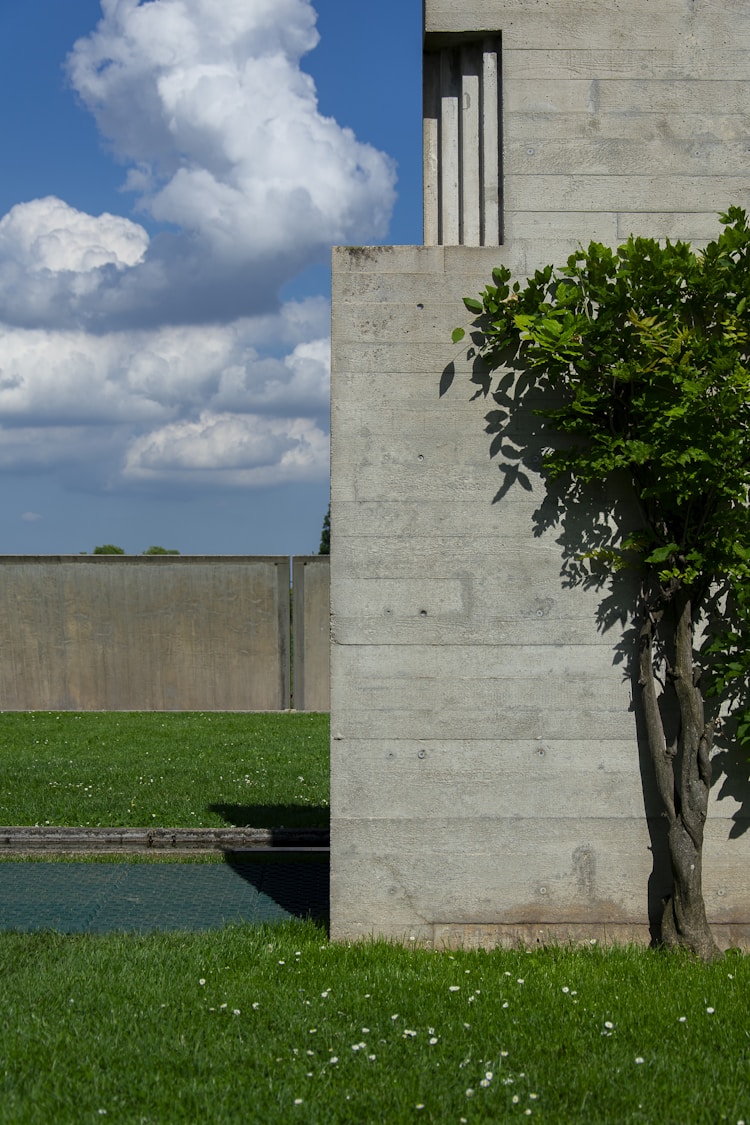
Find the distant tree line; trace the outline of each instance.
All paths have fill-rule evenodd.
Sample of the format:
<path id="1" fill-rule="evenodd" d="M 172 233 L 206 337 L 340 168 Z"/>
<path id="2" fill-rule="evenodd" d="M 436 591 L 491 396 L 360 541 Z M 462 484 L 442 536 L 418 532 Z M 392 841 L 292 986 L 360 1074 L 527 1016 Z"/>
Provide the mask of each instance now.
<path id="1" fill-rule="evenodd" d="M 113 544 L 103 544 L 95 547 L 92 553 L 95 555 L 125 555 L 126 551 L 122 548 Z M 174 549 L 168 549 L 161 546 L 151 546 L 140 553 L 143 555 L 179 555 L 181 551 Z M 85 555 L 88 552 L 80 552 Z"/>

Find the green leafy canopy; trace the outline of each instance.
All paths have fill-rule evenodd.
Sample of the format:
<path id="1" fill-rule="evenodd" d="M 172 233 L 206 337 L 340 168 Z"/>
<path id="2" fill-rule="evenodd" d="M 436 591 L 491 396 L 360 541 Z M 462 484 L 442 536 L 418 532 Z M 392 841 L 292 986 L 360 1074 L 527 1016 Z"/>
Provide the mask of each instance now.
<path id="1" fill-rule="evenodd" d="M 475 317 L 470 330 L 474 349 L 494 370 L 521 368 L 538 390 L 556 389 L 550 407 L 539 412 L 567 439 L 545 455 L 549 477 L 568 479 L 584 486 L 620 473 L 630 480 L 642 514 L 641 528 L 623 538 L 607 561 L 616 566 L 637 564 L 657 580 L 663 599 L 678 589 L 688 592 L 697 618 L 707 605 L 722 604 L 722 626 L 711 647 L 715 662 L 711 691 L 726 695 L 743 691 L 750 668 L 750 527 L 747 513 L 750 475 L 750 232 L 745 211 L 735 206 L 720 216 L 722 230 L 716 239 L 699 251 L 684 243 L 632 237 L 616 250 L 594 242 L 571 255 L 563 268 L 544 267 L 522 286 L 504 266 L 493 271 L 493 283 L 464 305 Z M 750 712 L 739 719 L 738 735 L 750 739 Z M 465 328 L 453 331 L 455 344 L 465 337 Z"/>

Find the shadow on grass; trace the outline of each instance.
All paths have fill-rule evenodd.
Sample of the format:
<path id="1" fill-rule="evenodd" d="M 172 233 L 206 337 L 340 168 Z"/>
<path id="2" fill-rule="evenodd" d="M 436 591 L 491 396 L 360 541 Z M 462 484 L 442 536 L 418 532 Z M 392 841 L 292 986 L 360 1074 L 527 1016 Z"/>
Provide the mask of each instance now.
<path id="1" fill-rule="evenodd" d="M 208 806 L 210 812 L 220 815 L 230 827 L 277 828 L 328 828 L 330 819 L 330 813 L 328 807 L 318 806 L 288 805 L 245 805 L 217 803 Z"/>
<path id="2" fill-rule="evenodd" d="M 293 917 L 318 921 L 328 926 L 330 905 L 329 885 L 330 863 L 327 852 L 312 852 L 296 851 L 292 853 L 253 855 L 247 852 L 224 852 L 225 860 L 232 870 L 256 890 L 259 895 L 271 900 Z"/>

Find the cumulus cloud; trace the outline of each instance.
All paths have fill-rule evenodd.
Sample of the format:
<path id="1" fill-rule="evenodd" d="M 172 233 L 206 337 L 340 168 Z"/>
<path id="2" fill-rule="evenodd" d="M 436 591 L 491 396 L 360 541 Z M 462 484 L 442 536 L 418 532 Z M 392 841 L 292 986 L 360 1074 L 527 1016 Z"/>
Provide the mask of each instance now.
<path id="1" fill-rule="evenodd" d="M 331 243 L 373 241 L 385 235 L 394 197 L 395 170 L 389 158 L 319 111 L 314 84 L 300 64 L 318 41 L 313 6 L 301 0 L 101 0 L 102 18 L 89 35 L 75 43 L 67 62 L 70 81 L 125 171 L 125 189 L 133 193 L 144 224 L 114 214 L 86 215 L 54 197 L 21 202 L 0 219 L 0 469 L 88 462 L 108 487 L 148 482 L 253 486 L 327 474 L 328 308 L 324 299 L 279 305 L 278 290 L 310 264 L 327 259 Z"/>
<path id="2" fill-rule="evenodd" d="M 51 272 L 88 273 L 102 266 L 112 265 L 121 270 L 142 260 L 149 243 L 147 232 L 139 225 L 125 218 L 106 213 L 96 217 L 81 213 L 54 196 L 16 205 L 0 221 L 0 258 L 18 263 L 31 273 Z"/>
<path id="3" fill-rule="evenodd" d="M 328 472 L 328 443 L 326 434 L 308 418 L 285 419 L 252 415 L 214 414 L 206 410 L 196 421 L 183 421 L 169 425 L 133 441 L 126 457 L 125 476 L 138 481 L 183 479 L 186 472 L 193 483 L 229 486 L 254 486 L 293 481 L 323 480 Z"/>

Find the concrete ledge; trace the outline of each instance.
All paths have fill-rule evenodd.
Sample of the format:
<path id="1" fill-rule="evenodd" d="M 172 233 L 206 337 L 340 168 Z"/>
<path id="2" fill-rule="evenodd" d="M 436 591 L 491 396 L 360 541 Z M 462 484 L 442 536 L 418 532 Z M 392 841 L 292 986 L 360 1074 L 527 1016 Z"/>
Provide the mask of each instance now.
<path id="1" fill-rule="evenodd" d="M 0 855 L 47 852 L 56 853 L 94 853 L 98 852 L 141 853 L 145 852 L 202 853 L 291 849 L 328 849 L 330 831 L 326 828 L 213 828 L 195 829 L 173 828 L 105 828 L 42 826 L 0 826 Z"/>
<path id="2" fill-rule="evenodd" d="M 648 924 L 644 922 L 611 923 L 593 919 L 590 923 L 574 921 L 559 923 L 537 922 L 520 922 L 513 924 L 475 923 L 418 924 L 410 927 L 385 925 L 351 924 L 345 927 L 331 927 L 331 940 L 338 942 L 383 939 L 408 946 L 441 950 L 458 949 L 525 949 L 554 946 L 591 945 L 611 946 L 636 945 L 643 947 L 652 945 L 652 937 Z M 709 917 L 709 923 L 718 947 L 724 951 L 733 948 L 747 952 L 750 947 L 750 925 L 743 923 L 712 923 Z"/>

